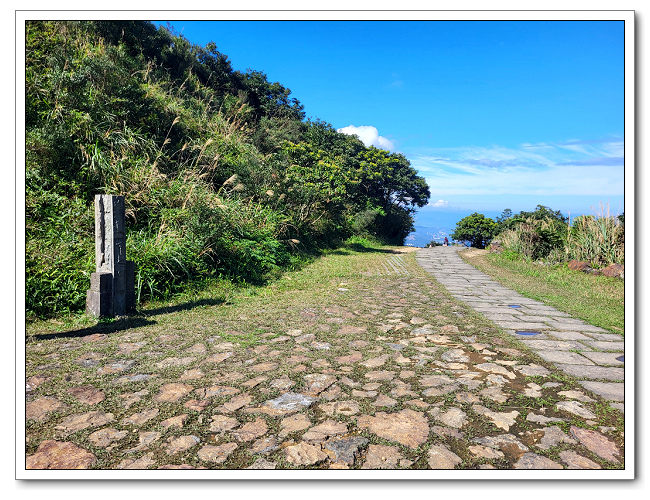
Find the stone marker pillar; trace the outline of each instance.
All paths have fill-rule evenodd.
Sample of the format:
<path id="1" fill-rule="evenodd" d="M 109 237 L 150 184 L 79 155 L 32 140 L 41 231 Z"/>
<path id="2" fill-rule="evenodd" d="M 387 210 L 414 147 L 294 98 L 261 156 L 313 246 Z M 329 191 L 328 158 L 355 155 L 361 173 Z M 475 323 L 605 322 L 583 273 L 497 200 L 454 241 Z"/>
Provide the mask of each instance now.
<path id="1" fill-rule="evenodd" d="M 105 317 L 122 316 L 135 309 L 134 277 L 135 269 L 134 262 L 126 260 L 125 209 L 124 197 L 111 195 L 95 195 L 95 252 L 96 272 L 91 274 L 91 285 L 87 293 L 86 312 L 95 317 Z"/>

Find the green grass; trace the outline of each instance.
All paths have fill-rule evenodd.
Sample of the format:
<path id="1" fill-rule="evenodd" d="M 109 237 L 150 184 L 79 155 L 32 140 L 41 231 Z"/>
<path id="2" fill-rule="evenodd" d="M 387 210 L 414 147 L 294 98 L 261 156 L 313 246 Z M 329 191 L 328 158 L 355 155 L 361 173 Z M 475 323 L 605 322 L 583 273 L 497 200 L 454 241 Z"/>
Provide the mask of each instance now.
<path id="1" fill-rule="evenodd" d="M 171 295 L 167 298 L 144 301 L 138 308 L 138 313 L 120 319 L 108 318 L 98 320 L 87 315 L 83 312 L 61 312 L 49 319 L 33 319 L 26 322 L 26 336 L 53 334 L 72 330 L 89 329 L 85 334 L 98 333 L 105 333 L 144 326 L 147 321 L 160 322 L 160 314 L 176 320 L 184 318 L 184 314 L 172 314 L 188 311 L 188 316 L 193 316 L 192 311 L 201 310 L 211 310 L 213 306 L 222 305 L 236 316 L 242 311 L 256 310 L 252 303 L 262 303 L 283 309 L 285 303 L 276 304 L 275 296 L 280 293 L 287 293 L 301 296 L 295 301 L 298 306 L 316 285 L 326 285 L 337 280 L 337 284 L 351 277 L 360 278 L 360 268 L 348 265 L 350 257 L 356 256 L 365 265 L 372 267 L 372 263 L 386 252 L 390 252 L 389 248 L 364 238 L 351 237 L 340 248 L 321 250 L 320 257 L 315 254 L 305 254 L 297 255 L 292 266 L 286 272 L 276 271 L 266 283 L 234 282 L 228 279 L 215 279 L 187 287 L 184 291 Z M 251 333 L 247 332 L 245 337 L 251 337 Z"/>
<path id="2" fill-rule="evenodd" d="M 624 335 L 624 280 L 598 275 L 592 275 L 568 269 L 567 264 L 542 265 L 523 260 L 511 259 L 504 255 L 472 249 L 459 254 L 466 261 L 492 277 L 504 285 L 513 289 L 525 296 L 545 303 L 591 324 L 618 334 Z"/>

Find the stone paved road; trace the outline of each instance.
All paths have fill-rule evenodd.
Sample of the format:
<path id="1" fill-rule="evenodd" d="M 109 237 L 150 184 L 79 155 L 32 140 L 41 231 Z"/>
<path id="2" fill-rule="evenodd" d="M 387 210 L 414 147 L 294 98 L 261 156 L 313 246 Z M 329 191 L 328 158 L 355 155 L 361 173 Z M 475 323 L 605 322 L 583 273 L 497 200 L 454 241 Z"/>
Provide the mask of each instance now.
<path id="1" fill-rule="evenodd" d="M 262 299 L 243 300 L 239 306 L 216 305 L 183 312 L 183 325 L 173 312 L 156 318 L 157 323 L 113 332 L 29 339 L 26 346 L 26 469 L 611 469 L 624 468 L 622 413 L 602 399 L 595 383 L 612 384 L 597 378 L 591 385 L 577 380 L 564 366 L 610 370 L 608 359 L 597 356 L 608 352 L 594 349 L 575 353 L 569 345 L 614 341 L 602 333 L 512 294 L 461 265 L 455 252 L 421 251 L 416 254 L 397 249 L 390 253 L 358 254 L 348 270 L 336 266 L 336 257 L 321 260 L 317 266 L 333 266 L 330 278 L 310 283 L 309 294 L 290 286 Z M 543 340 L 507 336 L 466 306 L 454 300 L 427 272 L 433 273 L 451 292 L 494 320 L 512 323 L 512 327 L 544 325 Z M 523 307 L 516 310 L 507 307 L 514 302 Z"/>
<path id="2" fill-rule="evenodd" d="M 452 246 L 424 249 L 418 252 L 417 262 L 449 290 L 453 296 L 484 315 L 506 331 L 525 343 L 541 357 L 569 375 L 579 378 L 582 386 L 610 401 L 613 408 L 624 411 L 624 346 L 623 337 L 586 323 L 543 303 L 527 298 L 503 286 L 461 259 L 456 252 L 461 248 Z"/>

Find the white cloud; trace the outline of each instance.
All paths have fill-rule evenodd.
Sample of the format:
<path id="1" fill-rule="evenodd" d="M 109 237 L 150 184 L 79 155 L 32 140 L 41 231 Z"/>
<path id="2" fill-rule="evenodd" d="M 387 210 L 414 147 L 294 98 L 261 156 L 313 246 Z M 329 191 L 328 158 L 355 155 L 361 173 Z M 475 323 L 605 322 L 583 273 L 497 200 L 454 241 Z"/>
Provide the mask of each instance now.
<path id="1" fill-rule="evenodd" d="M 385 150 L 394 151 L 396 146 L 388 139 L 379 135 L 377 129 L 373 126 L 357 126 L 351 125 L 337 130 L 339 132 L 348 135 L 356 135 L 363 142 L 366 147 L 374 146 Z"/>
<path id="2" fill-rule="evenodd" d="M 438 196 L 508 194 L 541 195 L 622 195 L 624 191 L 624 174 L 621 140 L 606 141 L 571 141 L 566 143 L 524 144 L 519 148 L 506 148 L 497 146 L 490 148 L 462 148 L 430 149 L 423 154 L 407 155 L 412 165 L 426 180 L 432 192 Z M 439 200 L 428 205 L 433 208 L 444 200 Z"/>
<path id="3" fill-rule="evenodd" d="M 433 203 L 430 203 L 429 206 L 438 208 L 443 207 L 449 207 L 449 201 L 446 201 L 442 199 L 439 199 L 439 200 Z"/>

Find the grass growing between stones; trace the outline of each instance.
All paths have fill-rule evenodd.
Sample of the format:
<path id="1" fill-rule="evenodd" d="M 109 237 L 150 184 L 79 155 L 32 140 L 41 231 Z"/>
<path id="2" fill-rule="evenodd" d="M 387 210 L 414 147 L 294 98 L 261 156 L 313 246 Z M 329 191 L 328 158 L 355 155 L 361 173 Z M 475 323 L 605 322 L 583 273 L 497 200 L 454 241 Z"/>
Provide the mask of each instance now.
<path id="1" fill-rule="evenodd" d="M 481 250 L 469 249 L 458 253 L 467 262 L 506 286 L 529 298 L 543 302 L 584 321 L 617 334 L 624 335 L 624 283 L 622 279 L 595 275 L 569 270 L 565 264 L 549 265 L 539 265 L 523 260 L 512 260 L 502 255 Z"/>
<path id="2" fill-rule="evenodd" d="M 302 443 L 310 429 L 331 420 L 346 426 L 346 434 L 330 438 L 366 438 L 350 468 L 381 467 L 382 456 L 396 468 L 430 468 L 429 451 L 443 445 L 463 460 L 455 468 L 511 468 L 520 457 L 515 454 L 492 458 L 474 454 L 476 439 L 505 434 L 485 412 L 521 414 L 507 432 L 530 444 L 530 450 L 559 462 L 555 447 L 548 452 L 533 447 L 541 425 L 524 420 L 528 413 L 562 418 L 561 429 L 568 434 L 572 425 L 586 429 L 613 428 L 607 435 L 622 447 L 623 423 L 619 413 L 598 399 L 584 404 L 598 416 L 590 421 L 561 412 L 554 406 L 565 399 L 558 391 L 580 388 L 573 379 L 556 373 L 522 344 L 467 306 L 454 300 L 448 292 L 427 274 L 403 248 L 359 247 L 338 250 L 264 287 L 215 291 L 215 296 L 188 297 L 177 303 L 151 304 L 139 313 L 146 323 L 130 319 L 116 328 L 108 324 L 86 326 L 79 330 L 53 332 L 51 323 L 27 336 L 26 380 L 34 387 L 26 392 L 32 418 L 27 419 L 26 455 L 34 455 L 43 440 L 54 439 L 70 442 L 96 456 L 95 469 L 176 467 L 187 466 L 214 469 L 243 469 L 262 458 L 280 469 L 331 468 L 332 459 L 297 464 L 291 461 L 286 450 Z M 327 375 L 336 381 L 318 394 L 319 401 L 300 412 L 307 420 L 307 426 L 286 430 L 283 416 L 271 416 L 253 410 L 286 392 L 309 393 L 309 374 Z M 362 420 L 413 411 L 425 417 L 430 432 L 416 447 L 406 446 L 391 431 L 383 434 Z M 500 391 L 480 393 L 495 386 L 474 364 L 499 362 L 517 377 L 512 380 L 492 376 L 495 384 L 504 384 Z M 515 364 L 535 363 L 551 370 L 549 376 L 525 377 L 511 368 Z M 252 426 L 260 418 L 266 423 L 261 434 L 244 441 L 236 433 L 246 425 Z M 540 385 L 555 380 L 558 386 L 546 387 L 538 399 L 519 394 L 532 381 Z M 438 417 L 460 409 L 468 419 L 459 427 L 449 426 Z M 69 418 L 100 411 L 89 426 L 75 431 Z M 405 272 L 385 274 L 387 258 L 401 258 Z M 427 380 L 431 376 L 448 377 L 456 385 L 448 391 Z M 233 429 L 214 429 L 215 418 L 234 421 Z M 209 447 L 227 449 L 232 450 L 215 459 L 209 457 Z M 99 430 L 117 437 L 109 444 L 98 439 Z M 278 441 L 265 452 L 258 452 L 265 439 Z M 223 410 L 237 399 L 246 400 L 241 407 Z M 86 400 L 80 400 L 80 387 L 87 388 Z M 604 468 L 615 468 L 620 465 L 599 461 Z M 341 412 L 330 409 L 337 403 Z"/>

